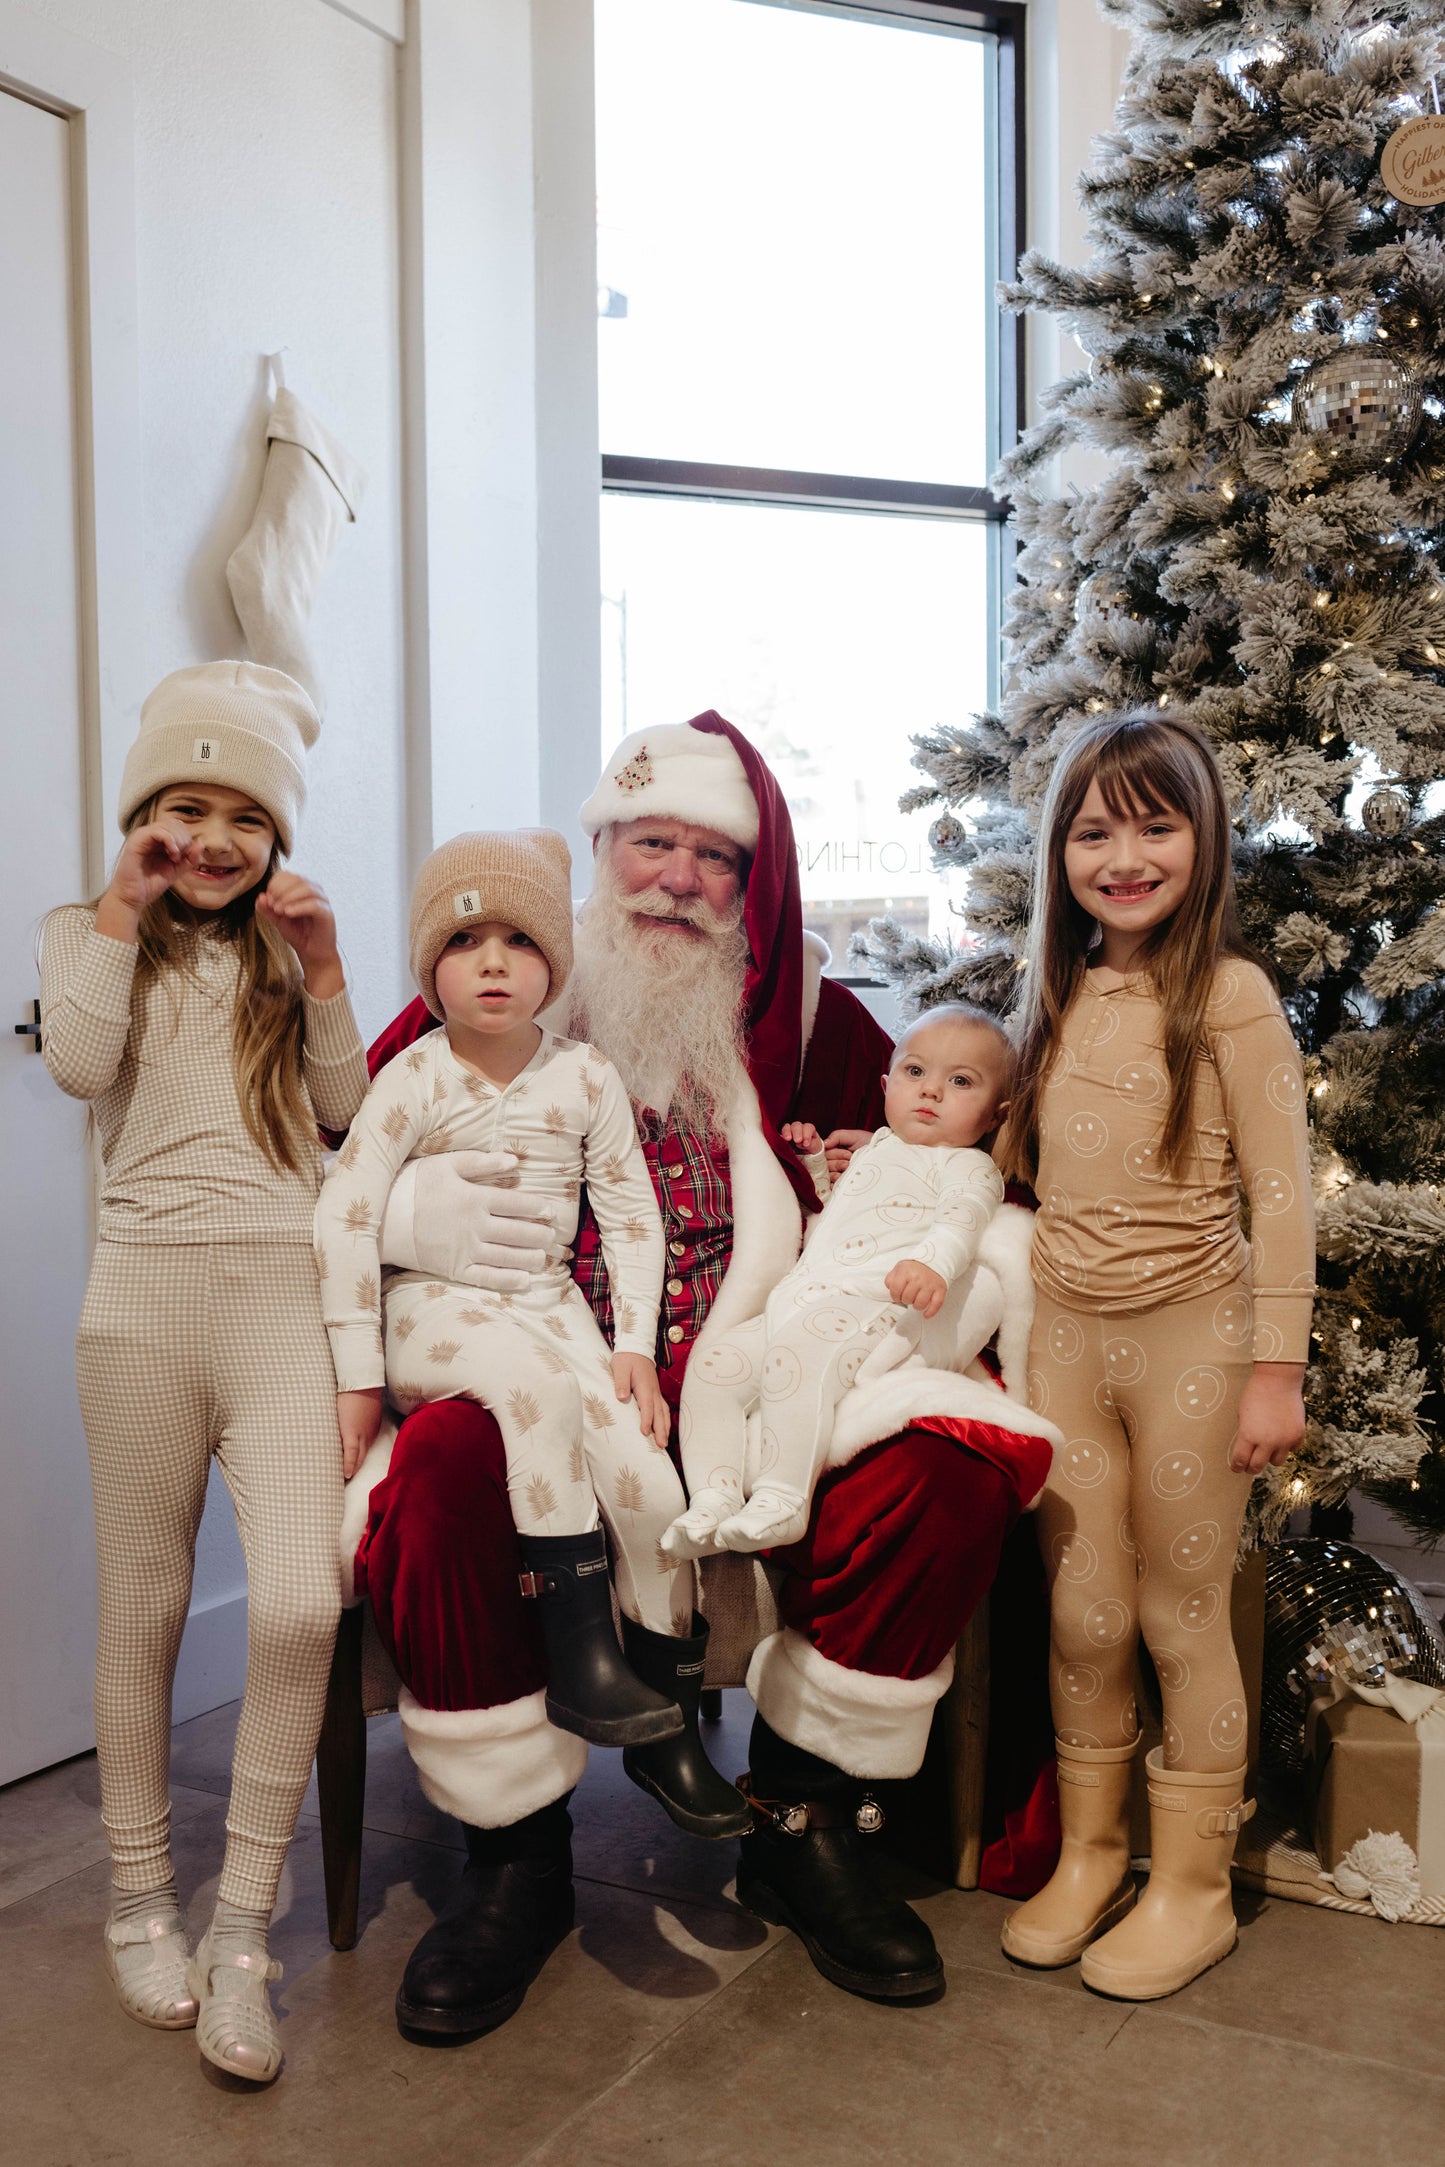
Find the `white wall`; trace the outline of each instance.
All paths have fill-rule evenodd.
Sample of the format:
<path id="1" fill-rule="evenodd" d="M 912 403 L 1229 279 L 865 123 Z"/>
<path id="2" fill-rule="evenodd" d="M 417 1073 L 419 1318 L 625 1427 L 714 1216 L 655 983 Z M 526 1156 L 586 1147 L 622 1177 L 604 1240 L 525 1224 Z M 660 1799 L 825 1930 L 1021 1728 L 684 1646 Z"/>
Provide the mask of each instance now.
<path id="1" fill-rule="evenodd" d="M 120 702 L 127 742 L 148 687 L 174 667 L 242 651 L 224 577 L 225 559 L 246 528 L 260 483 L 267 402 L 260 356 L 282 347 L 288 382 L 366 466 L 370 485 L 358 524 L 346 530 L 317 602 L 314 646 L 327 694 L 327 721 L 313 760 L 295 862 L 320 878 L 334 901 L 364 1031 L 381 1027 L 406 993 L 405 949 L 398 275 L 398 46 L 358 16 L 387 12 L 368 0 L 347 15 L 318 0 L 28 0 L 32 12 L 130 59 L 133 82 L 143 498 L 133 509 L 144 608 L 143 675 Z M 216 1478 L 201 1533 L 192 1619 L 176 1688 L 180 1715 L 236 1692 L 245 1651 L 235 1629 L 245 1584 L 231 1512 Z M 119 745 L 106 747 L 106 848 L 112 849 Z"/>
<path id="2" fill-rule="evenodd" d="M 1068 265 L 1082 265 L 1088 258 L 1084 215 L 1075 193 L 1078 175 L 1091 161 L 1091 139 L 1110 126 L 1130 42 L 1127 32 L 1101 17 L 1095 0 L 1027 0 L 1028 178 L 1027 244 Z M 1026 318 L 1026 378 L 1030 421 L 1039 420 L 1038 393 L 1081 366 L 1083 352 L 1052 317 L 1035 313 Z M 1089 480 L 1095 455 L 1071 452 L 1055 463 L 1050 485 L 1057 488 Z"/>

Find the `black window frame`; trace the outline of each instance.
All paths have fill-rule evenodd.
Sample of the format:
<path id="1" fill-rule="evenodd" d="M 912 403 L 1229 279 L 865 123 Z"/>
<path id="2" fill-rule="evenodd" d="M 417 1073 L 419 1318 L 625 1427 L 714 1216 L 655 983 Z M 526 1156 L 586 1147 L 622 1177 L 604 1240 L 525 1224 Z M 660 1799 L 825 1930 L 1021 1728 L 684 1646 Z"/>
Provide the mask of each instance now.
<path id="1" fill-rule="evenodd" d="M 968 520 L 989 527 L 989 615 L 995 627 L 1001 624 L 1003 593 L 1011 581 L 1013 548 L 1005 523 L 1011 506 L 986 487 L 909 481 L 888 477 L 806 472 L 614 454 L 601 451 L 601 486 L 603 494 L 633 494 Z M 1023 249 L 1027 191 L 1025 44 L 1027 7 L 1023 0 L 750 0 L 795 11 L 883 23 L 924 22 L 989 33 L 994 40 L 996 260 L 999 280 L 1013 279 Z M 992 441 L 1000 456 L 1016 443 L 1022 429 L 1025 393 L 1025 332 L 1022 318 L 1005 315 L 995 299 Z M 989 656 L 989 697 L 995 701 L 1001 658 L 996 640 Z"/>

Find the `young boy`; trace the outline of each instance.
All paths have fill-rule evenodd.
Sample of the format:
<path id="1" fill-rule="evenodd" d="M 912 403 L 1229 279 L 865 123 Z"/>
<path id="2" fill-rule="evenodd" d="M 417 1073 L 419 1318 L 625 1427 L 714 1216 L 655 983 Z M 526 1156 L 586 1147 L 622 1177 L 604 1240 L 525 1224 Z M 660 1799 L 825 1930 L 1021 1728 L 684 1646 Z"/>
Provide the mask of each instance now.
<path id="1" fill-rule="evenodd" d="M 1004 1181 L 980 1145 L 1007 1112 L 1014 1051 L 1002 1026 L 979 1010 L 953 1004 L 930 1011 L 903 1034 L 884 1082 L 887 1126 L 855 1152 L 811 1230 L 803 1255 L 770 1295 L 763 1314 L 740 1326 L 690 1365 L 683 1388 L 680 1436 L 690 1504 L 662 1539 L 663 1554 L 679 1560 L 719 1549 L 751 1551 L 787 1544 L 803 1535 L 840 1399 L 872 1356 L 871 1376 L 911 1354 L 923 1321 L 938 1314 L 950 1288 L 973 1263 L 983 1234 L 1004 1196 Z M 816 1184 L 826 1183 L 820 1140 L 809 1124 L 795 1124 L 787 1133 L 804 1151 Z M 747 1501 L 743 1502 L 748 1414 L 761 1411 L 761 1449 Z"/>
<path id="2" fill-rule="evenodd" d="M 656 1542 L 684 1501 L 667 1449 L 669 1419 L 652 1362 L 664 1265 L 663 1228 L 626 1093 L 617 1072 L 591 1047 L 546 1031 L 533 1018 L 560 993 L 572 965 L 570 859 L 563 838 L 549 831 L 460 835 L 423 865 L 412 900 L 409 959 L 424 1000 L 444 1025 L 381 1069 L 324 1183 L 315 1218 L 323 1306 L 338 1383 L 338 1417 L 348 1475 L 378 1433 L 384 1386 L 403 1413 L 450 1396 L 472 1396 L 493 1411 L 504 1438 L 510 1500 L 549 1647 L 548 1713 L 556 1724 L 600 1744 L 640 1746 L 676 1736 L 684 1726 L 676 1703 L 642 1685 L 622 1661 L 613 1629 L 599 1503 L 611 1533 L 618 1600 L 627 1620 L 672 1644 L 693 1631 L 692 1574 L 659 1559 Z M 382 1280 L 377 1235 L 396 1171 L 415 1155 L 470 1149 L 511 1152 L 532 1189 L 556 1199 L 557 1246 L 523 1292 L 502 1295 L 401 1270 Z M 567 1266 L 585 1178 L 615 1295 L 616 1341 L 610 1350 Z"/>

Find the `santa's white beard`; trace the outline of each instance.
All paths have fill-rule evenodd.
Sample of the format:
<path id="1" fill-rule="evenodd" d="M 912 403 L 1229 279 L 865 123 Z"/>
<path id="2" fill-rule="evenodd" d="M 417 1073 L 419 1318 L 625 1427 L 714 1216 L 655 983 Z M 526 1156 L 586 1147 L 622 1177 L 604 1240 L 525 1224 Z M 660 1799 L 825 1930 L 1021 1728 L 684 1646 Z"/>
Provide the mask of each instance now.
<path id="1" fill-rule="evenodd" d="M 624 895 L 617 885 L 604 848 L 597 858 L 594 891 L 575 924 L 574 967 L 562 1006 L 565 1030 L 594 1044 L 616 1067 L 633 1101 L 663 1114 L 672 1112 L 679 1124 L 705 1133 L 722 1127 L 743 1069 L 741 1010 L 748 955 L 741 896 L 730 911 L 721 915 L 699 897 L 669 898 L 652 889 L 643 895 Z M 699 929 L 696 934 L 648 933 L 648 919 L 679 918 Z"/>

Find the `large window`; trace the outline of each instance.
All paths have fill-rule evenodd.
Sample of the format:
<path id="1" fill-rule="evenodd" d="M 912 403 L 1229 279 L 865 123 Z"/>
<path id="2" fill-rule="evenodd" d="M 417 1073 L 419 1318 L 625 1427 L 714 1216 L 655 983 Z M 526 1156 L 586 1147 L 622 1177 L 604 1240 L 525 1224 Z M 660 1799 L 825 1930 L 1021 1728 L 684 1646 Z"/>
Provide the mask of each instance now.
<path id="1" fill-rule="evenodd" d="M 947 898 L 929 863 L 926 816 L 899 814 L 897 799 L 914 781 L 908 736 L 981 709 L 996 693 L 1004 512 L 985 480 L 1018 424 L 1020 335 L 996 310 L 994 283 L 1013 269 L 1021 196 L 1021 7 L 796 0 L 596 0 L 604 755 L 626 732 L 716 706 L 758 742 L 786 790 L 798 832 L 805 913 L 846 973 L 846 936 L 885 909 L 923 930 L 946 919 Z"/>

